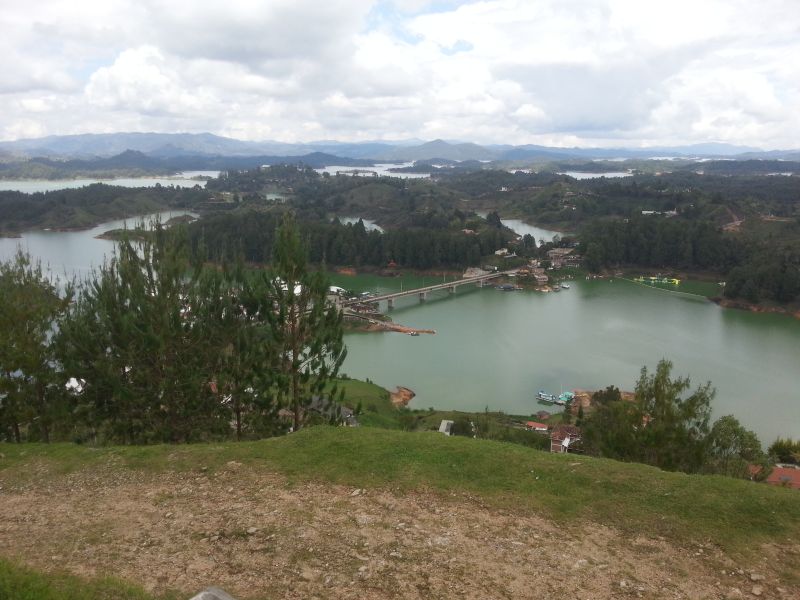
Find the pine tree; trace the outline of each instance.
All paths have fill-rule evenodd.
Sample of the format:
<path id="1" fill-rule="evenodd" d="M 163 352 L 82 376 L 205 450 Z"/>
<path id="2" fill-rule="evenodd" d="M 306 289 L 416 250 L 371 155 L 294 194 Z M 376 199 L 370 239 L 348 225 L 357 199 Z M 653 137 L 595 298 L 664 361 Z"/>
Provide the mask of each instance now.
<path id="1" fill-rule="evenodd" d="M 334 380 L 346 354 L 343 338 L 342 316 L 337 307 L 327 302 L 328 280 L 322 271 L 309 271 L 307 264 L 307 252 L 298 232 L 293 216 L 287 213 L 278 231 L 274 255 L 274 271 L 266 275 L 274 303 L 272 318 L 272 334 L 278 345 L 279 363 L 277 382 L 280 391 L 293 415 L 293 430 L 298 430 L 306 421 L 308 409 L 315 397 L 324 403 L 323 392 L 335 396 Z"/>
<path id="2" fill-rule="evenodd" d="M 42 441 L 49 442 L 53 425 L 64 399 L 63 387 L 59 386 L 59 375 L 50 340 L 54 322 L 70 301 L 70 287 L 64 295 L 59 295 L 57 285 L 45 278 L 40 262 L 33 263 L 27 254 L 19 250 L 13 260 L 0 264 L 0 332 L 0 432 L 7 427 L 16 443 L 22 440 L 21 426 L 26 425 L 29 438 L 36 433 Z"/>
<path id="3" fill-rule="evenodd" d="M 210 384 L 219 368 L 221 354 L 211 318 L 220 307 L 208 299 L 221 297 L 222 283 L 213 277 L 204 277 L 202 271 L 189 272 L 186 257 L 186 241 L 180 230 L 168 232 L 157 222 L 152 231 L 121 241 L 114 257 L 83 285 L 74 305 L 61 321 L 58 339 L 59 352 L 68 376 L 86 381 L 79 406 L 91 429 L 123 443 L 139 443 L 151 441 L 186 441 L 227 431 L 224 406 L 220 403 Z"/>

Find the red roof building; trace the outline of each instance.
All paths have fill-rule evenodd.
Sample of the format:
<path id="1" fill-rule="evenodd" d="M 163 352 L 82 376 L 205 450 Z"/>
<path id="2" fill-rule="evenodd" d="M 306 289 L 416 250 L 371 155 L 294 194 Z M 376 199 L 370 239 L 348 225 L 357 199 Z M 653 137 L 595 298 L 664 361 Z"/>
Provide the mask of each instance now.
<path id="1" fill-rule="evenodd" d="M 530 431 L 547 431 L 548 427 L 546 424 L 541 423 L 532 421 L 528 421 L 526 424 L 526 429 Z"/>
<path id="2" fill-rule="evenodd" d="M 766 481 L 769 484 L 796 489 L 800 489 L 800 468 L 784 466 L 775 466 Z"/>

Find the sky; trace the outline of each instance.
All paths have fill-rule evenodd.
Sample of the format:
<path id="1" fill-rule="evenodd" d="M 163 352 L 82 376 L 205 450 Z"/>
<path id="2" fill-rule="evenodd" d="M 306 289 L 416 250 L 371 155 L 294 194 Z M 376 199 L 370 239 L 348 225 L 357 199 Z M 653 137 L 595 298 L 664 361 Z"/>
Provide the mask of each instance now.
<path id="1" fill-rule="evenodd" d="M 399 0 L 0 0 L 0 56 L 0 140 L 69 134 L 135 131 L 213 133 L 245 140 L 274 140 L 287 142 L 443 139 L 481 143 L 632 147 L 724 142 L 770 149 L 800 148 L 800 0 L 516 0 L 454 1 Z"/>

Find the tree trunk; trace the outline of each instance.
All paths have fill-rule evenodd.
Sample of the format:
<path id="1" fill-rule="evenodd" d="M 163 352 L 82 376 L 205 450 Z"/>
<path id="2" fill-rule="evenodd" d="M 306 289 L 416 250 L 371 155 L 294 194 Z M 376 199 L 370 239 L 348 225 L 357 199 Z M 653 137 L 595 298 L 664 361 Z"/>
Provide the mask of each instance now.
<path id="1" fill-rule="evenodd" d="M 299 317 L 299 308 L 296 304 L 290 307 L 291 313 L 291 334 L 292 356 L 290 365 L 292 381 L 292 401 L 294 409 L 294 432 L 298 431 L 301 427 L 300 406 L 299 373 L 295 364 L 298 360 L 299 344 L 297 328 L 298 326 L 297 321 Z"/>
<path id="2" fill-rule="evenodd" d="M 236 437 L 237 441 L 241 441 L 241 430 L 242 426 L 241 417 L 241 406 L 237 393 L 234 397 L 234 407 L 236 423 Z"/>
<path id="3" fill-rule="evenodd" d="M 39 408 L 39 415 L 42 431 L 43 438 L 45 443 L 49 443 L 50 441 L 47 410 L 46 403 L 44 386 L 38 381 L 36 385 Z"/>
<path id="4" fill-rule="evenodd" d="M 21 438 L 19 426 L 18 422 L 15 419 L 13 422 L 13 427 L 15 442 L 19 444 L 20 442 L 21 444 Z"/>

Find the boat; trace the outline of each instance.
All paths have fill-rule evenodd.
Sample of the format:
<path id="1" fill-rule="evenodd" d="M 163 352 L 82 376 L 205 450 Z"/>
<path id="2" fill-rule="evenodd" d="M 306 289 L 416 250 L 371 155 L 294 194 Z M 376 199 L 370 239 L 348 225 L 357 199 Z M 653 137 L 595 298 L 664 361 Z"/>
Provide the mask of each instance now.
<path id="1" fill-rule="evenodd" d="M 561 283 L 560 287 L 563 289 L 570 289 L 570 285 L 565 283 Z"/>
<path id="2" fill-rule="evenodd" d="M 576 395 L 573 393 L 568 391 L 566 392 L 562 392 L 559 396 L 556 402 L 558 404 L 564 405 L 565 404 L 572 401 Z"/>
<path id="3" fill-rule="evenodd" d="M 540 390 L 537 395 L 537 399 L 542 403 L 551 404 L 555 403 L 557 399 L 555 395 L 547 393 L 543 390 Z"/>

